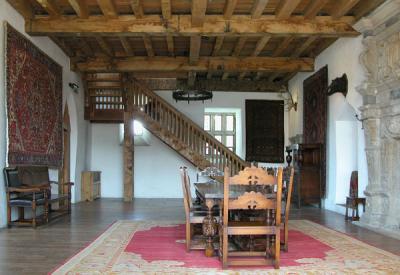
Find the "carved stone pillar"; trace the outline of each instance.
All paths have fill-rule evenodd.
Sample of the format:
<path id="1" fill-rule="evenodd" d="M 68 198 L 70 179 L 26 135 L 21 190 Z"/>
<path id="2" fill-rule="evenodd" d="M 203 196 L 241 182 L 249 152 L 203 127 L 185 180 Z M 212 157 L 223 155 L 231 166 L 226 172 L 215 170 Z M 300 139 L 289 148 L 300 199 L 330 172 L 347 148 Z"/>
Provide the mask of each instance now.
<path id="1" fill-rule="evenodd" d="M 367 200 L 366 212 L 362 217 L 359 224 L 396 237 L 400 237 L 400 105 L 400 0 L 388 1 L 370 16 L 358 24 L 364 36 L 363 43 L 365 47 L 360 59 L 366 70 L 367 77 L 364 83 L 356 89 L 363 95 L 363 105 L 360 109 L 362 116 L 366 145 L 366 152 L 368 167 L 368 183 L 365 193 Z"/>

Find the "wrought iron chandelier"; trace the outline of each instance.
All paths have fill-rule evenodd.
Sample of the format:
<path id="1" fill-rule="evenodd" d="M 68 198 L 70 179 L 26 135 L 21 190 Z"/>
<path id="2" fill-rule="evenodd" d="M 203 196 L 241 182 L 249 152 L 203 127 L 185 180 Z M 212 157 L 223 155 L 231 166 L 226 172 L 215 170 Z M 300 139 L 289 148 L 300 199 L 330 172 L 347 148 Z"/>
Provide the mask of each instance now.
<path id="1" fill-rule="evenodd" d="M 172 95 L 176 102 L 181 101 L 186 101 L 190 104 L 190 101 L 203 101 L 203 104 L 205 100 L 211 100 L 213 97 L 213 93 L 210 91 L 193 89 L 183 90 L 177 89 L 179 90 L 174 91 Z"/>

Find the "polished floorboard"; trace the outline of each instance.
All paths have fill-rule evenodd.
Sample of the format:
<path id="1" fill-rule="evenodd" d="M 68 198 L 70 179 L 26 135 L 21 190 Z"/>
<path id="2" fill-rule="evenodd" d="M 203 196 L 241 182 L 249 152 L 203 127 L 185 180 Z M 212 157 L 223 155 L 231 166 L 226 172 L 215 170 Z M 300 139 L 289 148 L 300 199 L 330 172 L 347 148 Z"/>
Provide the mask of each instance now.
<path id="1" fill-rule="evenodd" d="M 83 202 L 73 205 L 71 216 L 65 216 L 35 229 L 27 227 L 16 227 L 0 230 L 0 274 L 14 275 L 25 274 L 29 275 L 46 274 L 85 247 L 115 221 L 123 219 L 128 220 L 161 220 L 184 221 L 184 215 L 182 199 L 136 199 L 130 204 L 117 199 L 100 199 L 93 202 Z M 300 209 L 291 209 L 291 219 L 307 219 L 344 233 L 383 249 L 400 255 L 400 240 L 392 239 L 344 221 L 343 216 L 333 212 L 312 207 L 304 207 Z"/>

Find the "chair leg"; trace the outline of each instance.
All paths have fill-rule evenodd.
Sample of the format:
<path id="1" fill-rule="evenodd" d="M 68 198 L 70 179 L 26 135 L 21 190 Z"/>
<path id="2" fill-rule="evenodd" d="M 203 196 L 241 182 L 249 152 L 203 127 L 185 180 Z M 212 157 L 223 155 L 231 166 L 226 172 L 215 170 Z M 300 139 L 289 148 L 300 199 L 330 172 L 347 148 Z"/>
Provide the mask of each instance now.
<path id="1" fill-rule="evenodd" d="M 275 252 L 274 267 L 275 269 L 279 269 L 280 265 L 280 232 L 279 227 L 277 227 L 275 239 Z"/>
<path id="2" fill-rule="evenodd" d="M 50 222 L 49 221 L 49 206 L 47 200 L 44 206 L 44 218 L 46 223 Z"/>
<path id="3" fill-rule="evenodd" d="M 288 224 L 285 223 L 284 226 L 284 243 L 283 250 L 286 252 L 288 252 Z"/>
<path id="4" fill-rule="evenodd" d="M 11 208 L 8 204 L 7 211 L 7 224 L 10 228 L 11 224 Z"/>
<path id="5" fill-rule="evenodd" d="M 32 206 L 32 225 L 35 229 L 36 227 L 37 224 L 36 223 L 36 203 L 37 202 L 33 201 Z"/>
<path id="6" fill-rule="evenodd" d="M 11 211 L 10 200 L 10 196 L 9 192 L 6 193 L 7 205 L 7 224 L 9 228 L 11 225 Z"/>
<path id="7" fill-rule="evenodd" d="M 186 251 L 188 252 L 190 251 L 191 243 L 191 226 L 190 222 L 187 221 L 186 224 Z"/>
<path id="8" fill-rule="evenodd" d="M 24 208 L 22 207 L 18 207 L 18 218 L 20 221 L 24 220 Z"/>

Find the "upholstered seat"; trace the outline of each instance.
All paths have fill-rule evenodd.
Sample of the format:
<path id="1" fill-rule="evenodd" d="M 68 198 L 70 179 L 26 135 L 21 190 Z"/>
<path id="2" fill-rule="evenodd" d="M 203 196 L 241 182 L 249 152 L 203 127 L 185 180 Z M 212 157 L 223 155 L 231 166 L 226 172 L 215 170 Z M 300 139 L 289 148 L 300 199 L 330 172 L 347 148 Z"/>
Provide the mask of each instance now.
<path id="1" fill-rule="evenodd" d="M 32 207 L 33 203 L 33 199 L 26 199 L 18 198 L 16 199 L 10 199 L 9 204 L 10 206 L 17 207 Z M 46 202 L 44 198 L 40 199 L 37 199 L 36 202 L 36 206 L 45 205 Z"/>

